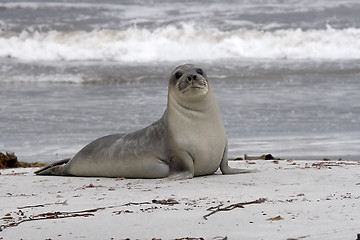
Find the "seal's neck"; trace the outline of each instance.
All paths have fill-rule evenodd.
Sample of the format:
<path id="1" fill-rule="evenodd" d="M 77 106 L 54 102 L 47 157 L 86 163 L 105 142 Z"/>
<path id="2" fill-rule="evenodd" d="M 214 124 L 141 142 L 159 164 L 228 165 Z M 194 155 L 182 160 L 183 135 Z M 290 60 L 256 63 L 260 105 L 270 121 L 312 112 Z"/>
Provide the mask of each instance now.
<path id="1" fill-rule="evenodd" d="M 215 105 L 216 110 L 217 108 L 217 102 L 215 96 L 210 87 L 209 88 L 206 94 L 200 96 L 188 97 L 190 96 L 184 97 L 182 97 L 178 95 L 178 94 L 174 92 L 175 90 L 171 88 L 169 88 L 168 99 L 168 107 L 170 107 L 177 111 L 196 112 L 202 112 L 204 113 L 213 110 Z"/>

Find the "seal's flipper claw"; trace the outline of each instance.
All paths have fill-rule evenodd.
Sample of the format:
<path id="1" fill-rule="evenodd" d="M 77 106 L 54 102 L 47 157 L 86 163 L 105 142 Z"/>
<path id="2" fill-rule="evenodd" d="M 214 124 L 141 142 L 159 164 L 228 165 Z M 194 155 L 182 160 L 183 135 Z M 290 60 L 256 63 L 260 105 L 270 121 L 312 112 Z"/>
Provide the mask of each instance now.
<path id="1" fill-rule="evenodd" d="M 36 171 L 35 172 L 36 175 L 55 175 L 54 172 L 55 172 L 54 170 L 58 168 L 58 167 L 67 163 L 70 161 L 70 158 L 66 158 L 66 159 L 61 160 L 47 166 Z"/>
<path id="2" fill-rule="evenodd" d="M 255 169 L 242 169 L 232 168 L 228 167 L 227 169 L 221 169 L 222 173 L 222 174 L 226 175 L 233 174 L 237 174 L 252 173 L 259 172 Z"/>

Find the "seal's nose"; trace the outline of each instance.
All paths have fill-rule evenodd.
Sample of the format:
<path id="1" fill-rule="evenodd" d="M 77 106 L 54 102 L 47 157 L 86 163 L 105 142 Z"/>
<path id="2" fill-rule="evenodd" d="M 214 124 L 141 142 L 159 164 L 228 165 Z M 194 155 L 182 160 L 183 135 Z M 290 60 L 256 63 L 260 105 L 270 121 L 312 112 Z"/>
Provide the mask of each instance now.
<path id="1" fill-rule="evenodd" d="M 190 75 L 188 76 L 187 77 L 188 81 L 196 80 L 196 75 Z"/>

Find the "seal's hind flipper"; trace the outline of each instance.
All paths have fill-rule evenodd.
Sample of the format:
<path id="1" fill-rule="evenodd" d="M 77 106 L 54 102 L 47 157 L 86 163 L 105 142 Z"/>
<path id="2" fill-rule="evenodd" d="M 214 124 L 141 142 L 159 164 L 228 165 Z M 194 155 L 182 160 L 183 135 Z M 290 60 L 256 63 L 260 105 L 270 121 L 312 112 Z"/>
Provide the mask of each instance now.
<path id="1" fill-rule="evenodd" d="M 61 160 L 51 164 L 43 168 L 36 171 L 35 172 L 36 175 L 60 175 L 62 174 L 58 174 L 56 170 L 57 169 L 61 166 L 64 165 L 70 161 L 70 158 L 66 158 L 66 159 Z"/>

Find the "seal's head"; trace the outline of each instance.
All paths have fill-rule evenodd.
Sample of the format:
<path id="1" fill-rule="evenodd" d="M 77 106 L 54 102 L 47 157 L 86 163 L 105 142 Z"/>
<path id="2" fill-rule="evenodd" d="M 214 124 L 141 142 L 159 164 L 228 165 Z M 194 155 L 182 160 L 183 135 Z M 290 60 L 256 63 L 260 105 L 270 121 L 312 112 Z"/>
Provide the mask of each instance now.
<path id="1" fill-rule="evenodd" d="M 190 98 L 199 97 L 205 95 L 209 90 L 209 86 L 208 82 L 207 77 L 204 71 L 201 67 L 191 64 L 186 64 L 177 67 L 172 73 L 169 82 L 169 88 L 173 89 L 180 98 Z"/>

